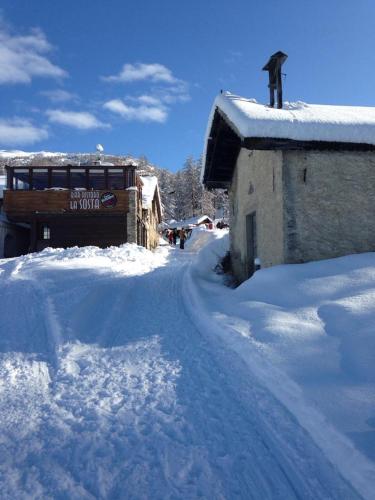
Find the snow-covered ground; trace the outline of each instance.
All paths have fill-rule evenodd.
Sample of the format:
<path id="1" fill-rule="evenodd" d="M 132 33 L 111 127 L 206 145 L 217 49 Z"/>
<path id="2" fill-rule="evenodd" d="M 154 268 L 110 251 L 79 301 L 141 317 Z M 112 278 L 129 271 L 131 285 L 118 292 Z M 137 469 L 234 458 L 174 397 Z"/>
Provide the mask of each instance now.
<path id="1" fill-rule="evenodd" d="M 0 261 L 0 498 L 184 498 L 341 499 L 372 498 L 374 445 L 366 445 L 350 432 L 357 421 L 362 423 L 357 432 L 372 434 L 375 404 L 368 400 L 373 383 L 371 362 L 365 368 L 353 366 L 353 353 L 357 346 L 351 337 L 351 323 L 360 317 L 358 333 L 367 346 L 362 359 L 370 352 L 371 289 L 371 267 L 375 275 L 375 258 L 358 270 L 354 263 L 340 266 L 341 280 L 325 262 L 315 270 L 309 265 L 264 270 L 236 290 L 227 289 L 212 269 L 225 249 L 225 232 L 196 230 L 183 251 L 165 246 L 153 253 L 133 245 L 101 250 L 93 247 L 58 250 L 46 249 L 41 253 Z M 341 306 L 346 315 L 338 325 L 336 308 Z M 367 299 L 349 301 L 347 291 Z M 319 391 L 325 404 L 314 405 Z M 341 392 L 352 380 L 349 392 Z M 342 352 L 343 336 L 348 344 Z M 346 457 L 336 455 L 344 449 Z"/>
<path id="2" fill-rule="evenodd" d="M 196 322 L 199 329 L 210 334 L 212 338 L 220 338 L 243 359 L 252 372 L 294 415 L 338 469 L 357 489 L 365 498 L 374 498 L 375 484 L 375 252 L 300 265 L 285 265 L 259 271 L 249 280 L 236 289 L 225 288 L 221 277 L 212 272 L 219 255 L 223 256 L 228 248 L 228 235 L 218 230 L 211 235 L 211 242 L 204 247 L 186 275 L 186 285 L 189 290 L 188 301 L 191 310 L 198 311 Z"/>

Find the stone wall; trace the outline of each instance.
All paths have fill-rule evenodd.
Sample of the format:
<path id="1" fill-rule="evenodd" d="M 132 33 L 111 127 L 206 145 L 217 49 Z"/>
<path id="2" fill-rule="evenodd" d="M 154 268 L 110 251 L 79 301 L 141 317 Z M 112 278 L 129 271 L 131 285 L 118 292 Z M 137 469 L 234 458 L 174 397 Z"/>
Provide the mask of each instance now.
<path id="1" fill-rule="evenodd" d="M 156 248 L 159 244 L 159 239 L 160 237 L 158 231 L 158 223 L 159 223 L 158 219 L 156 215 L 153 211 L 152 209 L 148 209 L 149 222 L 148 233 L 148 245 L 150 249 L 152 249 Z"/>
<path id="2" fill-rule="evenodd" d="M 285 262 L 292 263 L 331 258 L 348 254 L 371 251 L 375 251 L 375 154 L 370 152 L 304 152 L 291 151 L 283 153 L 284 189 L 285 210 L 284 215 L 285 237 Z"/>
<path id="3" fill-rule="evenodd" d="M 256 225 L 257 255 L 260 259 L 262 267 L 267 267 L 284 262 L 284 244 L 283 229 L 284 225 L 283 210 L 282 175 L 282 153 L 277 151 L 250 151 L 242 148 L 238 158 L 230 192 L 230 217 L 231 251 L 232 263 L 236 277 L 241 281 L 248 278 L 250 266 L 247 254 L 246 215 L 256 212 Z"/>
<path id="4" fill-rule="evenodd" d="M 138 189 L 135 187 L 131 187 L 126 190 L 128 192 L 129 200 L 129 210 L 127 216 L 127 243 L 138 243 L 138 220 L 140 217 L 138 211 L 139 211 L 138 194 Z"/>

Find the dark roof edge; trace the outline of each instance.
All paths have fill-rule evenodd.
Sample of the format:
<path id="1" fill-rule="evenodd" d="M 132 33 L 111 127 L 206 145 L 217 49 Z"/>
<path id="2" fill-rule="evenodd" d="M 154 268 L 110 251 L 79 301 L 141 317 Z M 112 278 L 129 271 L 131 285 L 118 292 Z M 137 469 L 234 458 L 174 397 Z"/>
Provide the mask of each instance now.
<path id="1" fill-rule="evenodd" d="M 287 138 L 269 138 L 247 137 L 242 140 L 242 147 L 251 150 L 301 150 L 332 151 L 375 151 L 375 145 L 364 143 L 343 142 L 323 141 L 307 141 L 295 140 Z"/>

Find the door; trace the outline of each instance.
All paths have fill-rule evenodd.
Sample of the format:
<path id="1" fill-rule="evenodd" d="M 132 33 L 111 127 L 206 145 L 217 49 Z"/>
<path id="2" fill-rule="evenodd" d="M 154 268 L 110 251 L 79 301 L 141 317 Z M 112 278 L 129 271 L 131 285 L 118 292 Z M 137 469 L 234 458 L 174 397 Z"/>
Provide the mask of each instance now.
<path id="1" fill-rule="evenodd" d="M 256 226 L 256 213 L 254 212 L 247 215 L 246 218 L 246 231 L 247 253 L 246 265 L 247 267 L 247 273 L 248 277 L 252 276 L 255 270 L 254 260 L 257 256 Z"/>

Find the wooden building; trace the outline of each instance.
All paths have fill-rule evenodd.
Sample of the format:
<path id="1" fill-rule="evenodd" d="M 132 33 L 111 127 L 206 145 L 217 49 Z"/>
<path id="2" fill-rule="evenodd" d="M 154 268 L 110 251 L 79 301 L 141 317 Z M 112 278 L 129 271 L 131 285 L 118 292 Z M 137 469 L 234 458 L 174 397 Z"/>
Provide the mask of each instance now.
<path id="1" fill-rule="evenodd" d="M 40 250 L 46 247 L 64 247 L 94 245 L 104 248 L 113 245 L 119 245 L 127 242 L 132 243 L 144 244 L 147 239 L 147 231 L 142 211 L 142 182 L 133 165 L 119 166 L 104 164 L 77 166 L 18 166 L 6 167 L 7 177 L 7 188 L 4 192 L 3 213 L 12 229 L 8 235 L 6 257 L 13 256 Z M 22 239 L 17 233 L 23 234 Z"/>

